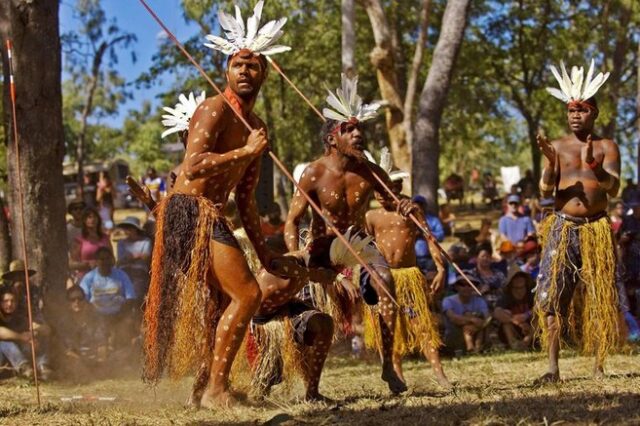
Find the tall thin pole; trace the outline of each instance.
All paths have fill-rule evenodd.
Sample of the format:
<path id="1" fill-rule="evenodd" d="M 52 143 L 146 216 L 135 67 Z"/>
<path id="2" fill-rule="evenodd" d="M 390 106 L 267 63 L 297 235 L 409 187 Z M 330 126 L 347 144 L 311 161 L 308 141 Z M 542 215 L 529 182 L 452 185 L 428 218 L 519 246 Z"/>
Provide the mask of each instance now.
<path id="1" fill-rule="evenodd" d="M 26 243 L 26 232 L 24 216 L 25 216 L 23 193 L 22 174 L 17 122 L 16 107 L 16 96 L 14 74 L 12 61 L 13 55 L 12 41 L 7 38 L 6 43 L 10 80 L 10 94 L 12 109 L 12 118 L 13 126 L 14 146 L 16 159 L 19 209 L 20 213 L 19 218 L 22 237 L 21 242 L 22 255 L 24 263 L 24 268 L 28 318 L 29 326 L 32 361 L 38 408 L 41 406 L 41 402 L 38 375 L 36 357 L 35 336 L 33 326 L 29 270 L 29 262 Z"/>

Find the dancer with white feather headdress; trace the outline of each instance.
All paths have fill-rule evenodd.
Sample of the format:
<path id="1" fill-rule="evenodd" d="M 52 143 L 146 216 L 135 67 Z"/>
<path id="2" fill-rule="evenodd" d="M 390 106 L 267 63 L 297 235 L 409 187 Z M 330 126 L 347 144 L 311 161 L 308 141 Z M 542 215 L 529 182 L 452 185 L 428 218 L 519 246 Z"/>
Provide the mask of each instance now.
<path id="1" fill-rule="evenodd" d="M 341 88 L 329 93 L 327 100 L 330 108 L 324 108 L 323 113 L 327 120 L 321 129 L 325 153 L 306 168 L 299 181 L 299 186 L 318 202 L 324 213 L 341 232 L 347 232 L 351 227 L 350 236 L 364 231 L 366 214 L 372 194 L 376 192 L 380 194 L 383 205 L 387 210 L 396 211 L 396 205 L 392 197 L 379 184 L 371 172 L 375 172 L 390 186 L 389 177 L 378 165 L 366 160 L 362 123 L 376 116 L 379 104 L 364 104 L 357 92 L 357 79 L 350 79 L 343 75 Z M 372 267 L 385 283 L 386 290 L 364 270 L 359 275 L 358 284 L 365 303 L 379 306 L 376 318 L 380 326 L 382 338 L 382 377 L 388 384 L 391 392 L 403 392 L 407 387 L 394 370 L 392 359 L 396 308 L 389 295 L 393 296 L 393 281 L 383 257 L 376 251 L 376 259 L 370 261 Z M 309 251 L 311 263 L 332 268 L 330 257 L 330 246 L 335 237 L 320 218 L 314 214 L 311 223 Z M 299 250 L 299 225 L 308 207 L 308 202 L 300 193 L 295 192 L 285 227 L 285 240 L 289 251 Z M 405 215 L 419 208 L 407 200 L 403 200 L 398 209 Z M 353 308 L 353 303 L 343 298 L 335 303 L 348 310 Z M 333 317 L 342 326 L 350 324 L 349 318 L 343 321 Z M 345 268 L 345 276 L 350 269 Z M 370 247 L 376 247 L 369 241 Z"/>
<path id="2" fill-rule="evenodd" d="M 432 366 L 437 382 L 447 390 L 451 385 L 443 370 L 438 351 L 442 343 L 439 333 L 437 315 L 431 311 L 431 303 L 435 294 L 443 287 L 446 274 L 444 259 L 436 246 L 429 240 L 429 249 L 436 265 L 437 273 L 432 277 L 430 286 L 423 272 L 418 268 L 414 246 L 416 237 L 420 232 L 416 225 L 409 219 L 396 212 L 391 212 L 384 209 L 375 209 L 367 212 L 366 217 L 367 232 L 374 237 L 378 248 L 388 264 L 395 283 L 396 298 L 400 306 L 394 335 L 394 367 L 399 376 L 404 380 L 402 369 L 402 358 L 408 354 L 418 352 L 422 353 Z M 403 179 L 410 177 L 407 172 L 393 169 L 393 163 L 388 148 L 383 148 L 379 165 L 388 173 L 393 183 L 392 191 L 401 193 Z M 365 335 L 365 344 L 369 347 L 379 348 L 381 344 L 381 339 L 372 321 L 373 309 L 366 307 L 364 313 Z M 424 227 L 428 228 L 422 213 L 419 217 Z"/>
<path id="3" fill-rule="evenodd" d="M 572 67 L 570 76 L 561 61 L 561 75 L 554 66 L 550 67 L 560 87 L 547 89 L 550 94 L 567 104 L 567 117 L 571 134 L 552 141 L 538 134 L 538 146 L 545 158 L 540 187 L 543 198 L 555 196 L 555 211 L 541 225 L 542 257 L 536 292 L 536 309 L 540 327 L 543 346 L 548 350 L 549 369 L 537 382 L 557 382 L 560 377 L 558 362 L 561 337 L 567 327 L 581 343 L 582 352 L 595 355 L 595 375 L 602 375 L 604 358 L 621 343 L 620 312 L 627 309 L 624 290 L 616 287 L 616 257 L 609 217 L 607 211 L 609 197 L 615 197 L 619 189 L 620 159 L 618 145 L 612 140 L 603 138 L 594 133 L 594 124 L 599 112 L 595 95 L 608 78 L 609 73 L 594 75 L 594 60 L 585 76 L 583 67 Z M 574 303 L 574 294 L 580 292 L 582 303 Z"/>
<path id="4" fill-rule="evenodd" d="M 176 378 L 200 367 L 189 403 L 198 406 L 210 407 L 231 404 L 236 400 L 229 387 L 229 373 L 251 318 L 260 304 L 260 289 L 248 266 L 241 250 L 221 212 L 232 190 L 237 194 L 236 200 L 241 221 L 264 267 L 277 274 L 291 262 L 285 259 L 275 264 L 271 262 L 279 257 L 268 249 L 261 231 L 254 193 L 259 178 L 261 154 L 267 146 L 266 125 L 251 111 L 267 74 L 266 55 L 287 51 L 288 47 L 274 44 L 281 37 L 286 18 L 269 22 L 260 28 L 263 1 L 259 1 L 246 25 L 237 6 L 235 18 L 219 11 L 219 22 L 227 38 L 208 35 L 206 45 L 229 56 L 226 71 L 227 87 L 223 94 L 197 102 L 195 97 L 182 99 L 178 107 L 168 110 L 163 123 L 171 127 L 165 134 L 188 131 L 185 156 L 171 194 L 160 202 L 154 212 L 157 222 L 149 292 L 144 316 L 145 338 L 144 380 L 153 383 L 159 380 L 164 370 Z M 256 130 L 249 132 L 237 118 L 237 112 Z"/>

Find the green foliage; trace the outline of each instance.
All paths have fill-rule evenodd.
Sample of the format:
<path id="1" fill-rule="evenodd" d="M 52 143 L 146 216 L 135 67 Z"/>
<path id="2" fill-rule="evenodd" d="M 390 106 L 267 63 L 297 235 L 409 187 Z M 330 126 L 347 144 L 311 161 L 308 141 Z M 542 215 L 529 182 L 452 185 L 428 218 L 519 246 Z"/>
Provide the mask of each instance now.
<path id="1" fill-rule="evenodd" d="M 598 1 L 594 0 L 527 0 L 515 1 L 485 0 L 473 3 L 469 23 L 453 77 L 441 128 L 441 174 L 443 178 L 454 171 L 466 175 L 473 167 L 498 174 L 500 166 L 519 165 L 524 171 L 538 161 L 538 152 L 531 146 L 532 136 L 540 127 L 552 138 L 567 132 L 564 106 L 546 93 L 544 87 L 556 85 L 547 67 L 563 59 L 566 63 L 583 65 L 594 56 L 599 69 L 612 70 L 616 44 L 621 37 L 628 37 L 619 86 L 614 90 L 608 82 L 599 96 L 601 114 L 598 123 L 603 129 L 612 118 L 616 123 L 615 138 L 621 145 L 623 153 L 636 155 L 635 99 L 637 87 L 636 59 L 639 39 L 640 7 L 631 0 Z M 262 22 L 286 15 L 289 19 L 281 43 L 292 46 L 292 51 L 273 57 L 291 79 L 320 110 L 326 101 L 325 84 L 334 89 L 340 80 L 340 6 L 336 0 L 284 0 L 266 2 Z M 256 113 L 266 121 L 274 150 L 289 168 L 318 156 L 323 151 L 319 133 L 321 121 L 272 68 L 256 105 Z M 167 172 L 178 159 L 164 152 L 161 138 L 161 108 L 152 109 L 147 103 L 140 111 L 130 113 L 121 130 L 93 124 L 90 128 L 91 154 L 95 159 L 118 155 L 127 157 L 137 174 L 150 165 Z M 159 45 L 150 68 L 136 80 L 137 87 L 147 87 L 171 80 L 176 82 L 165 89 L 160 97 L 161 105 L 175 105 L 179 93 L 206 91 L 208 96 L 216 95 L 207 83 L 168 39 Z M 207 33 L 220 34 L 217 19 L 218 7 L 232 13 L 233 1 L 182 0 L 184 20 L 198 25 L 199 31 L 184 42 L 186 48 L 221 88 L 225 86 L 226 57 L 203 46 L 203 36 Z M 413 55 L 417 36 L 421 2 L 383 1 L 388 20 L 397 37 L 396 65 L 402 80 L 406 77 Z M 356 64 L 360 79 L 360 92 L 366 102 L 380 98 L 376 77 L 368 56 L 374 45 L 372 29 L 362 6 L 356 8 Z M 72 81 L 65 82 L 65 128 L 69 150 L 74 147 L 78 129 L 77 117 L 88 70 L 85 66 Z M 108 68 L 97 94 L 95 117 L 105 117 L 116 112 L 127 95 L 126 87 L 112 68 Z M 438 37 L 446 0 L 431 0 L 428 41 L 418 81 L 420 89 L 425 80 Z M 370 151 L 375 153 L 388 142 L 384 121 L 381 117 L 366 128 Z M 110 32 L 104 29 L 80 34 L 90 40 L 98 40 Z M 237 1 L 246 19 L 255 0 Z M 80 0 L 79 5 L 94 4 L 97 0 Z M 106 22 L 106 18 L 98 16 L 93 22 Z M 623 19 L 625 11 L 630 11 L 628 22 Z"/>

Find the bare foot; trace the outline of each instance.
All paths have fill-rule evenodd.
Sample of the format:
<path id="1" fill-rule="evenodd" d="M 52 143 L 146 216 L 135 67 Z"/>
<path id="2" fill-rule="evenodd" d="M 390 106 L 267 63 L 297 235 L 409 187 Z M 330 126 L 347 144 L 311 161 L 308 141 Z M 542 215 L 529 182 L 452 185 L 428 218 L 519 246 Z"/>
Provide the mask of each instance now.
<path id="1" fill-rule="evenodd" d="M 207 390 L 203 395 L 200 401 L 200 407 L 209 409 L 222 408 L 228 408 L 239 404 L 240 400 L 236 397 L 238 396 L 229 390 L 225 390 L 215 393 Z"/>
<path id="2" fill-rule="evenodd" d="M 316 393 L 307 393 L 305 396 L 305 401 L 310 402 L 320 402 L 325 403 L 329 405 L 335 404 L 337 402 L 336 401 L 323 395 L 318 392 L 314 392 Z"/>
<path id="3" fill-rule="evenodd" d="M 402 381 L 406 383 L 406 381 L 403 375 L 403 373 L 402 368 L 400 364 L 394 364 L 394 370 L 398 378 Z"/>
<path id="4" fill-rule="evenodd" d="M 436 380 L 441 387 L 446 390 L 452 390 L 453 386 L 444 373 L 436 373 L 435 376 Z"/>
<path id="5" fill-rule="evenodd" d="M 407 391 L 407 387 L 404 381 L 401 380 L 396 373 L 392 368 L 383 368 L 382 376 L 381 377 L 383 381 L 387 382 L 389 388 L 392 393 L 397 394 L 402 393 Z"/>
<path id="6" fill-rule="evenodd" d="M 556 383 L 560 381 L 560 379 L 559 372 L 548 372 L 543 375 L 535 380 L 534 380 L 533 384 L 536 385 L 541 385 L 551 383 Z"/>
<path id="7" fill-rule="evenodd" d="M 597 367 L 595 367 L 593 373 L 593 378 L 599 380 L 605 379 L 606 377 L 603 367 L 599 366 Z"/>
<path id="8" fill-rule="evenodd" d="M 187 408 L 199 409 L 201 404 L 202 394 L 196 392 L 192 392 L 192 393 L 187 400 L 185 404 Z"/>

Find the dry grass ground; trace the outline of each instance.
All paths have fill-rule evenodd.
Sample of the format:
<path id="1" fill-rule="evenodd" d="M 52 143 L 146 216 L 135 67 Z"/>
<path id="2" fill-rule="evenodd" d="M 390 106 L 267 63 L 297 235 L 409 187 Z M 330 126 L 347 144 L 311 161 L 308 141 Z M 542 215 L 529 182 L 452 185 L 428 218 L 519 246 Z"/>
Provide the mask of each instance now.
<path id="1" fill-rule="evenodd" d="M 178 424 L 201 425 L 226 424 L 381 425 L 480 424 L 485 425 L 556 424 L 640 424 L 640 380 L 638 355 L 616 355 L 609 360 L 606 379 L 596 380 L 590 377 L 591 360 L 567 353 L 562 362 L 564 383 L 536 388 L 530 384 L 545 368 L 544 358 L 539 354 L 507 353 L 445 361 L 446 372 L 456 384 L 455 392 L 444 392 L 437 387 L 426 364 L 416 359 L 406 362 L 406 376 L 411 390 L 403 396 L 391 396 L 379 378 L 379 365 L 340 356 L 331 356 L 320 388 L 326 395 L 339 401 L 338 405 L 308 404 L 296 400 L 303 390 L 300 383 L 285 391 L 277 388 L 267 401 L 237 408 L 214 411 L 193 411 L 183 407 L 189 388 L 189 381 L 177 383 L 163 382 L 155 390 L 148 388 L 135 378 L 102 381 L 80 386 L 51 383 L 42 385 L 42 409 L 36 408 L 34 388 L 17 379 L 10 379 L 0 386 L 0 424 L 83 425 L 163 425 Z M 75 395 L 115 397 L 115 401 L 89 401 L 68 402 L 61 400 Z"/>

